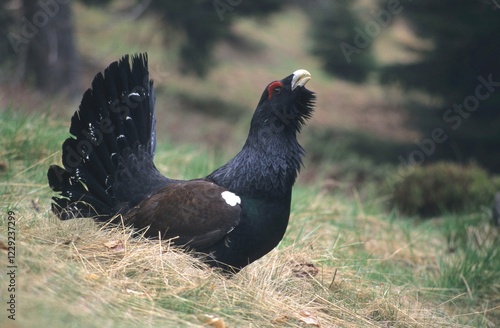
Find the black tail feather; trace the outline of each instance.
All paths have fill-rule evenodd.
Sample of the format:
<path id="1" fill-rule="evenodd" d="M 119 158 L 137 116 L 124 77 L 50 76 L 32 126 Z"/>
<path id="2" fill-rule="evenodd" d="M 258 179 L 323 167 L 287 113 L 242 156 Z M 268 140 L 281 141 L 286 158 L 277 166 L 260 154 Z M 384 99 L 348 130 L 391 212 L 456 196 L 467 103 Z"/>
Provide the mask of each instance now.
<path id="1" fill-rule="evenodd" d="M 83 183 L 64 169 L 53 164 L 49 169 L 48 174 L 49 183 L 52 190 L 59 192 L 61 197 L 53 197 L 54 202 L 52 205 L 52 209 L 62 220 L 71 219 L 77 217 L 91 217 L 98 218 L 100 217 L 99 213 L 105 213 L 109 210 L 109 206 L 94 196 L 91 196 Z M 104 217 L 109 218 L 106 214 Z"/>
<path id="2" fill-rule="evenodd" d="M 118 62 L 113 63 L 103 72 L 96 75 L 92 83 L 92 87 L 85 92 L 79 109 L 72 117 L 70 131 L 72 136 L 64 142 L 62 160 L 64 168 L 57 166 L 50 166 L 48 173 L 49 184 L 53 191 L 59 192 L 59 197 L 54 197 L 53 210 L 61 219 L 90 216 L 102 220 L 109 219 L 123 208 L 129 207 L 155 190 L 171 181 L 159 173 L 153 163 L 156 142 L 155 137 L 154 93 L 153 82 L 149 80 L 146 53 L 131 57 L 125 56 Z"/>

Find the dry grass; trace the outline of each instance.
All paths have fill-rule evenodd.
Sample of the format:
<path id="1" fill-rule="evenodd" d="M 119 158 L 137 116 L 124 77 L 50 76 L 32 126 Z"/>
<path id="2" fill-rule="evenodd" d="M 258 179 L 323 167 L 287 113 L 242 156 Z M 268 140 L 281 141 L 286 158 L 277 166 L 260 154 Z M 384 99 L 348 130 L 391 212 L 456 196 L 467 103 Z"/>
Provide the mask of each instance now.
<path id="1" fill-rule="evenodd" d="M 329 251 L 318 240 L 324 236 L 311 235 L 292 245 L 281 247 L 245 269 L 239 274 L 229 278 L 206 267 L 193 257 L 170 247 L 168 243 L 135 237 L 130 229 L 119 227 L 102 227 L 86 219 L 61 222 L 48 213 L 37 213 L 28 206 L 20 205 L 16 211 L 18 234 L 18 315 L 16 322 L 21 326 L 33 326 L 43 322 L 55 327 L 63 326 L 68 319 L 85 326 L 204 326 L 210 316 L 221 319 L 228 327 L 258 327 L 273 326 L 296 327 L 310 326 L 333 327 L 385 326 L 412 327 L 442 327 L 456 324 L 446 315 L 437 311 L 432 305 L 418 299 L 418 288 L 407 286 L 402 287 L 370 280 L 344 264 L 344 260 L 334 250 L 352 247 L 331 239 L 335 246 Z M 300 220 L 300 212 L 293 220 Z"/>
<path id="2" fill-rule="evenodd" d="M 365 214 L 359 203 L 318 191 L 314 188 L 298 186 L 294 195 L 293 213 L 287 235 L 279 247 L 235 276 L 229 278 L 205 266 L 195 257 L 173 248 L 165 241 L 146 240 L 127 228 L 97 225 L 90 218 L 61 222 L 48 211 L 49 190 L 43 183 L 45 169 L 54 158 L 38 159 L 34 165 L 17 162 L 19 174 L 0 180 L 4 193 L 0 198 L 3 216 L 10 209 L 15 210 L 17 222 L 17 289 L 18 305 L 16 323 L 19 327 L 43 326 L 62 327 L 71 322 L 80 327 L 163 326 L 203 327 L 210 321 L 214 327 L 222 323 L 227 327 L 388 327 L 431 327 L 460 326 L 446 307 L 431 299 L 423 286 L 415 285 L 412 278 L 396 283 L 405 270 L 395 269 L 393 274 L 382 268 L 384 264 L 409 266 L 416 276 L 430 267 L 437 270 L 435 263 L 443 242 L 427 230 L 408 231 L 403 225 L 390 223 L 382 217 Z M 159 158 L 167 157 L 174 162 L 207 162 L 200 154 L 160 153 Z M 0 241 L 7 242 L 5 226 L 2 222 Z M 1 264 L 5 268 L 6 252 L 1 251 Z M 1 274 L 0 285 L 5 289 L 6 276 Z M 0 321 L 4 325 L 8 320 L 3 315 Z"/>

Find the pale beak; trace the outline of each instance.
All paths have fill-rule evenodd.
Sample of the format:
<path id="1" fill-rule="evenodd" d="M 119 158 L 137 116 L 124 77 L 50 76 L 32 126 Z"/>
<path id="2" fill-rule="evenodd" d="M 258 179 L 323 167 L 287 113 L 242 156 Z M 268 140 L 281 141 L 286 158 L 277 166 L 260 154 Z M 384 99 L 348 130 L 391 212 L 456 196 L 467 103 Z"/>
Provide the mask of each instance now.
<path id="1" fill-rule="evenodd" d="M 292 92 L 296 87 L 300 86 L 303 87 L 311 78 L 311 74 L 306 70 L 304 69 L 300 69 L 293 72 L 293 76 L 291 84 L 291 86 Z"/>

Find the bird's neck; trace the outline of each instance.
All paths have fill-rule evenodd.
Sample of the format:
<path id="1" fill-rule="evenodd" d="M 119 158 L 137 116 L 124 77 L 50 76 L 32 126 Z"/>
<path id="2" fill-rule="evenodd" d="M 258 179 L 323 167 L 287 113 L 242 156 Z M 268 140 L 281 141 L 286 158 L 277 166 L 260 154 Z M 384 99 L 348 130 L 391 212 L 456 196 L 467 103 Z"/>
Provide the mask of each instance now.
<path id="1" fill-rule="evenodd" d="M 297 141 L 295 133 L 291 134 L 285 134 L 271 133 L 267 135 L 260 133 L 260 135 L 251 132 L 242 150 L 232 159 L 226 164 L 208 176 L 214 182 L 231 190 L 236 193 L 253 197 L 271 197 L 269 196 L 281 197 L 288 196 L 294 183 L 302 164 L 302 158 L 304 151 Z"/>

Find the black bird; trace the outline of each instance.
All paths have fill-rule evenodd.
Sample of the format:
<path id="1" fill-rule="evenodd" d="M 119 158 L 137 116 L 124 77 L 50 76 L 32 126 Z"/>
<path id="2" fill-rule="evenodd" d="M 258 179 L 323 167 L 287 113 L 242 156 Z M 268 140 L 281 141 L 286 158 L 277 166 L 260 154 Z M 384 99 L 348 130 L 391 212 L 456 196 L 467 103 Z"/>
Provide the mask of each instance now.
<path id="1" fill-rule="evenodd" d="M 153 82 L 149 78 L 146 53 L 131 57 L 127 55 L 95 76 L 91 88 L 84 93 L 79 109 L 73 115 L 69 132 L 72 136 L 62 144 L 62 168 L 53 164 L 48 171 L 48 179 L 51 189 L 60 195 L 53 197 L 52 210 L 63 220 L 81 217 L 91 217 L 98 221 L 122 222 L 144 231 L 146 236 L 173 240 L 174 244 L 202 253 L 207 263 L 234 273 L 271 251 L 283 237 L 289 220 L 292 188 L 302 164 L 304 151 L 295 138 L 305 122 L 312 114 L 315 98 L 314 93 L 303 87 L 312 76 L 305 70 L 298 70 L 281 80 L 272 82 L 265 88 L 253 116 L 248 137 L 241 151 L 227 163 L 204 178 L 186 181 L 167 178 L 158 171 L 153 162 L 156 143 Z"/>

